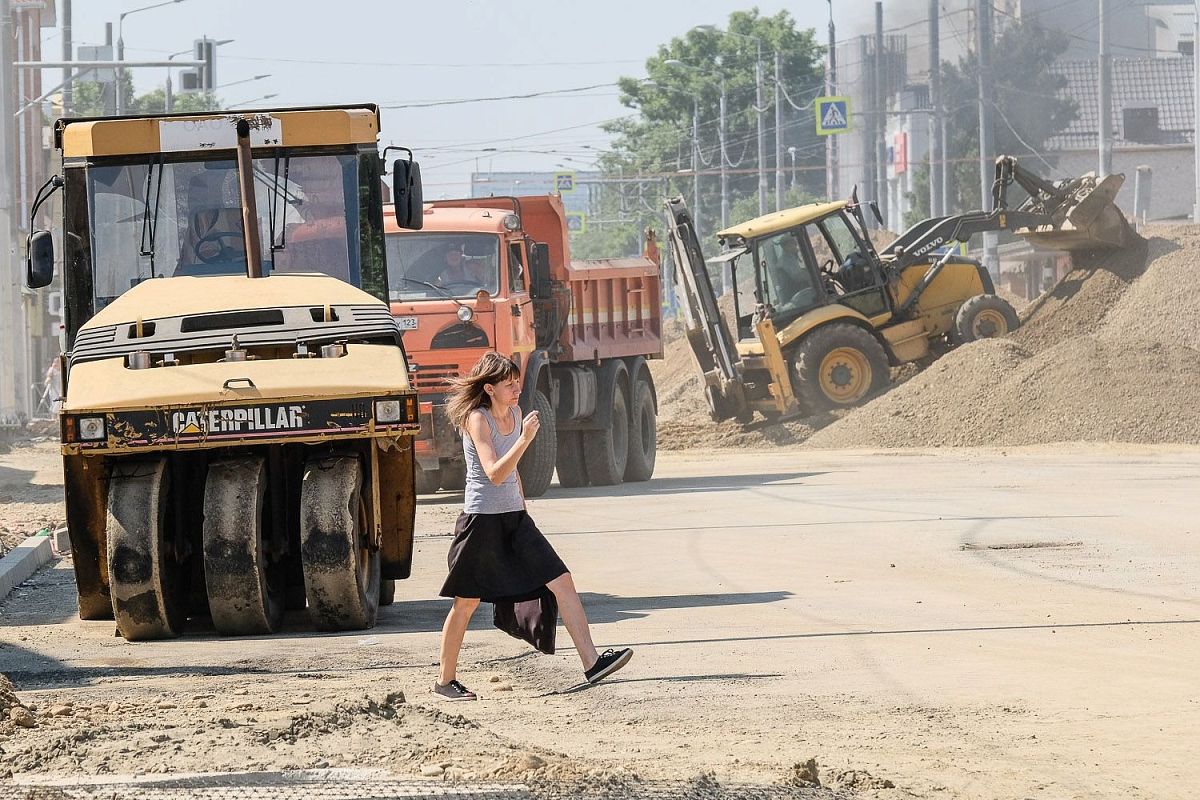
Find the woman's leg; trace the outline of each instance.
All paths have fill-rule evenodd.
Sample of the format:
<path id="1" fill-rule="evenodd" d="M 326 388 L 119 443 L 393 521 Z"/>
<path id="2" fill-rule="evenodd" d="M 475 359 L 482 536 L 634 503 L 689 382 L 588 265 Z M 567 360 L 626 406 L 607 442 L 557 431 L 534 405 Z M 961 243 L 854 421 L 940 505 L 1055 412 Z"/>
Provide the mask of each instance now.
<path id="1" fill-rule="evenodd" d="M 455 679 L 458 657 L 467 627 L 474 612 L 481 600 L 475 598 L 465 598 L 455 597 L 453 605 L 444 623 L 440 649 L 440 660 L 439 683 L 443 686 Z"/>
<path id="2" fill-rule="evenodd" d="M 582 604 L 570 573 L 568 572 L 549 582 L 547 586 L 555 595 L 564 624 L 577 650 L 585 671 L 591 668 L 597 662 L 598 654 L 592 639 L 588 622 Z"/>

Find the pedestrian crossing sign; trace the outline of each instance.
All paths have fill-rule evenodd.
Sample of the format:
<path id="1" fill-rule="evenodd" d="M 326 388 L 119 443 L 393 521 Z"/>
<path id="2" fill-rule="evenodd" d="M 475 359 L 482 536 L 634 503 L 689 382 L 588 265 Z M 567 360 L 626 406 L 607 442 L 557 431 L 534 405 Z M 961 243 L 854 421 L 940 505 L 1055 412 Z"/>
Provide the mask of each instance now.
<path id="1" fill-rule="evenodd" d="M 830 135 L 850 131 L 850 106 L 849 97 L 820 97 L 816 99 L 816 134 L 821 135 Z"/>

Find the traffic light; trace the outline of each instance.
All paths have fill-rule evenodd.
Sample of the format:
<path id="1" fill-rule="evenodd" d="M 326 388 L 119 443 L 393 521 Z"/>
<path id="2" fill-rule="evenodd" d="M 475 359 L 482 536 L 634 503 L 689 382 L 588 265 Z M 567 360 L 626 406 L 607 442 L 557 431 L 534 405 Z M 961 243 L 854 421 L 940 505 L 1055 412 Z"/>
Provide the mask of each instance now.
<path id="1" fill-rule="evenodd" d="M 205 66 L 197 68 L 198 85 L 193 87 L 202 90 L 211 91 L 216 85 L 215 61 L 217 44 L 215 40 L 205 37 L 194 41 L 195 60 L 205 62 Z"/>

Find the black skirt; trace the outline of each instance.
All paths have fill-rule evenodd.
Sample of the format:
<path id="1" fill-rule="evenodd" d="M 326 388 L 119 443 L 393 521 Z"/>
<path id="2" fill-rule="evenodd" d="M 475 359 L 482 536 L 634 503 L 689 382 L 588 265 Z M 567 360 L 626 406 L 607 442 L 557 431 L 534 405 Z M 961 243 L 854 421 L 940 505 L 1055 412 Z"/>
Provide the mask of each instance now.
<path id="1" fill-rule="evenodd" d="M 527 513 L 523 510 L 496 514 L 460 514 L 455 526 L 455 535 L 448 554 L 449 574 L 440 592 L 443 597 L 477 598 L 490 603 L 519 602 L 542 597 L 547 583 L 568 572 L 567 567 Z"/>

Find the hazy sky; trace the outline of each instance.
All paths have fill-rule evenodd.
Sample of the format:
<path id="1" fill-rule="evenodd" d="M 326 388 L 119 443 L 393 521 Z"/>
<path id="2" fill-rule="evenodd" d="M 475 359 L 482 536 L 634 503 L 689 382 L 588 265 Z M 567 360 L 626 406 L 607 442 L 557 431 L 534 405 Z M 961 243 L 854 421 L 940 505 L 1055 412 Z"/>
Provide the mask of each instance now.
<path id="1" fill-rule="evenodd" d="M 620 75 L 644 76 L 644 61 L 658 45 L 698 24 L 723 24 L 731 11 L 750 6 L 727 0 L 661 0 L 657 2 L 545 0 L 411 2 L 407 0 L 341 0 L 325 3 L 308 0 L 185 0 L 129 15 L 123 25 L 126 59 L 156 59 L 187 48 L 200 36 L 235 40 L 219 49 L 217 92 L 229 105 L 299 105 L 371 101 L 384 106 L 382 141 L 413 147 L 422 164 L 428 197 L 462 194 L 477 162 L 481 170 L 554 170 L 558 165 L 586 169 L 609 139 L 596 124 L 630 112 L 619 104 L 614 83 Z M 73 0 L 73 38 L 76 44 L 103 44 L 105 22 L 117 23 L 120 13 L 153 4 L 156 0 Z M 825 0 L 757 3 L 764 15 L 787 8 L 803 27 L 815 26 L 824 42 L 829 8 Z M 870 0 L 833 0 L 840 37 L 872 17 Z M 598 87 L 556 96 L 416 108 L 397 108 L 409 104 L 572 89 Z M 164 83 L 165 69 L 144 68 L 133 74 L 139 94 Z M 44 59 L 61 57 L 60 30 L 45 30 Z M 888 1 L 893 8 L 920 19 L 918 0 Z M 264 73 L 271 77 L 219 88 Z M 57 75 L 46 74 L 47 86 L 57 83 Z"/>

